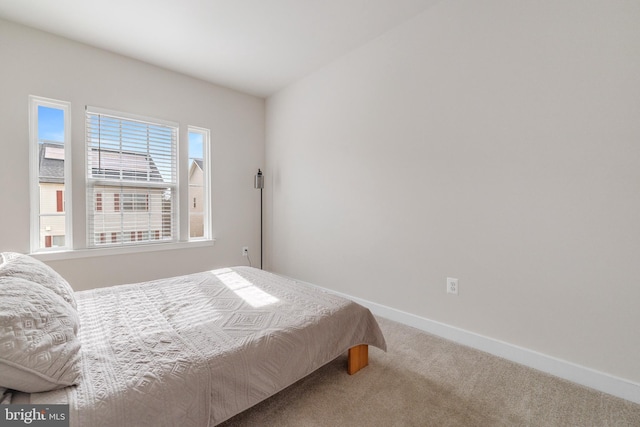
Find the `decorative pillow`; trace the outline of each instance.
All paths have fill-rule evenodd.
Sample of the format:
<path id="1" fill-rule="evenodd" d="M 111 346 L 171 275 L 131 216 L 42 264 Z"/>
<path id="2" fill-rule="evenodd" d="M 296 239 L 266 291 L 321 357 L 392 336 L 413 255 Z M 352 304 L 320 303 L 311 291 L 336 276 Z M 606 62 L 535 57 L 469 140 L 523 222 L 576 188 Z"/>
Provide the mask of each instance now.
<path id="1" fill-rule="evenodd" d="M 79 322 L 77 311 L 50 289 L 21 278 L 0 276 L 0 387 L 31 393 L 47 391 L 75 384 L 80 380 L 80 342 L 77 337 Z"/>
<path id="2" fill-rule="evenodd" d="M 25 279 L 41 285 L 51 290 L 59 295 L 75 309 L 77 306 L 73 290 L 69 283 L 52 268 L 40 261 L 27 255 L 13 252 L 5 252 L 0 254 L 0 277 L 15 277 Z"/>

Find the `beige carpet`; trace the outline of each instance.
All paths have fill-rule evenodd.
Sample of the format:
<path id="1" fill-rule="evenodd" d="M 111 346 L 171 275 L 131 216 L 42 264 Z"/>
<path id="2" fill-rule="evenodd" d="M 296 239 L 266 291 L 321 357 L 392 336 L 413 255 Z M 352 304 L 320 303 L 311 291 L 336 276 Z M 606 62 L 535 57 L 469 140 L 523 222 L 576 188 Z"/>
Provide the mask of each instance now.
<path id="1" fill-rule="evenodd" d="M 442 339 L 386 319 L 378 318 L 389 347 L 388 354 L 370 347 L 370 366 L 352 376 L 346 375 L 346 354 L 283 391 L 222 424 L 223 427 L 240 426 L 538 426 L 640 426 L 640 405 L 607 395 Z"/>

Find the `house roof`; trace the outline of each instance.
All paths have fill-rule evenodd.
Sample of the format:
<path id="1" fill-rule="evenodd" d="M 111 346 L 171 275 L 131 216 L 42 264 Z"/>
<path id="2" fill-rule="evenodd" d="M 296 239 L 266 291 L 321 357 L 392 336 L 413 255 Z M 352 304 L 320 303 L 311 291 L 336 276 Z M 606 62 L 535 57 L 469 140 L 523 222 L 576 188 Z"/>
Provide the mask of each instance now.
<path id="1" fill-rule="evenodd" d="M 39 182 L 54 183 L 64 183 L 64 147 L 62 144 L 54 142 L 41 142 L 39 152 Z"/>
<path id="2" fill-rule="evenodd" d="M 154 182 L 164 182 L 162 176 L 156 164 L 151 156 L 142 153 L 126 152 L 122 152 L 102 149 L 100 150 L 92 149 L 89 154 L 88 158 L 89 166 L 92 172 L 93 177 L 98 178 L 119 178 L 121 175 L 123 179 L 132 180 L 148 180 Z"/>
<path id="3" fill-rule="evenodd" d="M 191 178 L 196 170 L 199 169 L 202 171 L 204 170 L 203 167 L 203 160 L 201 159 L 190 159 L 191 161 L 189 169 L 189 180 L 191 180 Z"/>
<path id="4" fill-rule="evenodd" d="M 125 179 L 146 180 L 148 176 L 152 182 L 163 182 L 162 176 L 153 159 L 147 154 L 102 150 L 91 150 L 88 160 L 93 177 L 113 178 L 121 176 Z M 39 182 L 54 183 L 64 183 L 64 145 L 50 141 L 40 142 L 39 155 Z"/>

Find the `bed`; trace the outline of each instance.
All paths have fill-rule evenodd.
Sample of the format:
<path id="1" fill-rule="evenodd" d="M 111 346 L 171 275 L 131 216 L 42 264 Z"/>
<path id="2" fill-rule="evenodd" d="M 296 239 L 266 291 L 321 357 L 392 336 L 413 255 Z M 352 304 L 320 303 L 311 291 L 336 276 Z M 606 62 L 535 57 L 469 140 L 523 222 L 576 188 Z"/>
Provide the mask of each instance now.
<path id="1" fill-rule="evenodd" d="M 305 283 L 249 267 L 226 268 L 162 280 L 73 292 L 66 281 L 46 265 L 25 255 L 3 253 L 0 262 L 0 391 L 6 403 L 69 404 L 71 426 L 214 426 L 276 393 L 348 351 L 350 374 L 366 366 L 369 344 L 386 351 L 385 340 L 374 317 L 366 308 Z"/>

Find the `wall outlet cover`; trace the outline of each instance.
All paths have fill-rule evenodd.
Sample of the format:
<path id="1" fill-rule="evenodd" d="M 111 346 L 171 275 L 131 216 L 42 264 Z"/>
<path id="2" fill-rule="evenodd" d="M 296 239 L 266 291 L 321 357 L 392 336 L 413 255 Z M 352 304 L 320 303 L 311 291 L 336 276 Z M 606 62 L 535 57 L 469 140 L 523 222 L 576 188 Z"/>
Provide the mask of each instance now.
<path id="1" fill-rule="evenodd" d="M 453 278 L 447 277 L 446 282 L 446 287 L 447 293 L 458 295 L 458 280 L 457 278 Z"/>

